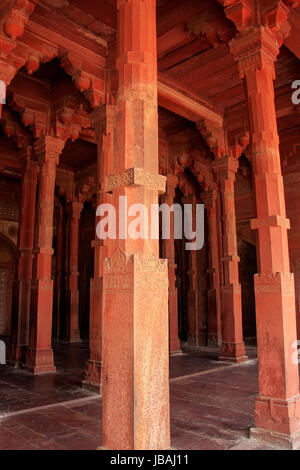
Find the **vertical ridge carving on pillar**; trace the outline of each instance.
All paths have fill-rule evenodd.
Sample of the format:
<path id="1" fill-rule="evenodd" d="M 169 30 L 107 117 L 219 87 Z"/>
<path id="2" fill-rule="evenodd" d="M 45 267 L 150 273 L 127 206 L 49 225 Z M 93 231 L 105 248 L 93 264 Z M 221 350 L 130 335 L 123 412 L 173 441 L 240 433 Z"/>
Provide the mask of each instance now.
<path id="1" fill-rule="evenodd" d="M 66 288 L 66 317 L 65 340 L 72 343 L 81 341 L 79 327 L 79 299 L 78 278 L 79 274 L 78 269 L 79 232 L 79 223 L 80 217 L 83 207 L 83 203 L 74 201 L 76 202 L 71 202 L 66 205 L 66 211 L 68 219 L 68 232 L 69 236 L 68 251 L 68 266 Z"/>
<path id="2" fill-rule="evenodd" d="M 110 449 L 165 449 L 170 447 L 168 313 L 168 270 L 166 260 L 159 260 L 159 240 L 149 238 L 134 240 L 130 238 L 111 240 L 111 255 L 104 265 L 103 353 L 102 368 L 103 422 L 103 447 Z M 118 8 L 118 53 L 117 66 L 119 81 L 114 132 L 114 149 L 113 174 L 106 179 L 106 192 L 112 191 L 112 200 L 115 207 L 119 207 L 119 196 L 127 196 L 128 207 L 135 203 L 143 204 L 150 214 L 151 204 L 158 204 L 158 192 L 165 193 L 165 178 L 158 175 L 158 125 L 157 80 L 156 19 L 156 0 L 121 0 L 117 2 Z M 126 231 L 129 224 L 125 221 Z"/>
<path id="3" fill-rule="evenodd" d="M 176 285 L 176 278 L 175 269 L 176 271 L 175 256 L 174 231 L 174 213 L 171 213 L 170 239 L 162 239 L 162 256 L 168 260 L 169 295 L 169 350 L 171 355 L 181 354 L 182 353 L 180 344 L 178 326 L 178 293 Z M 161 202 L 168 205 L 170 207 L 174 204 L 175 192 L 178 182 L 178 177 L 169 173 L 167 176 L 167 190 L 166 194 L 161 196 Z"/>
<path id="4" fill-rule="evenodd" d="M 30 300 L 31 294 L 34 236 L 34 228 L 36 205 L 36 197 L 38 170 L 38 163 L 31 160 L 32 148 L 26 148 L 26 156 L 22 158 L 23 171 L 22 182 L 22 191 L 18 243 L 19 253 L 17 273 L 17 278 L 14 284 L 13 306 L 12 329 L 12 336 L 11 355 L 9 361 L 17 365 L 24 363 L 27 348 L 29 341 Z"/>
<path id="5" fill-rule="evenodd" d="M 218 213 L 217 209 L 218 193 L 217 189 L 211 189 L 201 193 L 201 199 L 203 202 L 206 210 L 207 218 L 208 235 L 209 247 L 208 251 L 209 265 L 208 271 L 209 277 L 208 304 L 208 346 L 212 346 L 221 345 L 222 338 L 221 323 L 221 303 L 220 280 L 219 259 L 218 220 Z"/>
<path id="6" fill-rule="evenodd" d="M 100 240 L 95 232 L 95 239 L 92 244 L 94 249 L 94 275 L 91 280 L 90 289 L 90 315 L 89 338 L 89 344 L 90 356 L 86 366 L 85 378 L 83 382 L 84 386 L 100 392 L 101 388 L 102 336 L 103 295 L 103 273 L 104 261 L 109 255 L 109 240 Z M 111 194 L 104 192 L 105 177 L 112 173 L 113 155 L 113 146 L 115 105 L 106 105 L 94 111 L 91 118 L 97 134 L 97 182 L 98 186 L 97 197 L 97 206 L 111 202 Z M 100 218 L 96 216 L 96 227 Z"/>
<path id="7" fill-rule="evenodd" d="M 54 365 L 53 354 L 51 347 L 52 311 L 53 301 L 53 281 L 51 277 L 53 248 L 53 225 L 54 195 L 56 172 L 56 168 L 58 164 L 60 155 L 64 146 L 64 141 L 56 137 L 44 136 L 35 142 L 34 149 L 40 164 L 39 184 L 38 191 L 37 222 L 36 230 L 35 251 L 31 298 L 31 306 L 30 329 L 29 346 L 27 351 L 25 368 L 34 373 L 53 372 L 56 370 Z"/>
<path id="8" fill-rule="evenodd" d="M 296 348 L 294 343 L 297 338 L 296 325 L 295 297 L 294 278 L 290 271 L 287 232 L 290 225 L 286 215 L 283 181 L 280 162 L 279 145 L 275 105 L 274 84 L 275 74 L 274 63 L 279 52 L 279 47 L 275 34 L 266 27 L 258 26 L 239 35 L 231 44 L 231 50 L 239 64 L 241 77 L 245 79 L 246 85 L 252 146 L 252 164 L 257 211 L 257 219 L 252 220 L 251 228 L 258 231 L 258 257 L 259 273 L 255 275 L 255 288 L 259 379 L 259 394 L 256 400 L 255 416 L 256 428 L 252 430 L 252 436 L 256 438 L 278 441 L 290 448 L 300 447 L 300 413 L 298 361 L 294 359 Z"/>
<path id="9" fill-rule="evenodd" d="M 237 242 L 234 189 L 236 173 L 238 168 L 238 161 L 232 157 L 224 157 L 213 162 L 213 169 L 216 174 L 219 183 L 222 200 L 223 242 L 223 284 L 221 289 L 222 301 L 222 312 L 221 316 L 222 324 L 222 343 L 220 360 L 235 362 L 242 362 L 247 360 L 245 353 L 245 345 L 243 339 L 242 316 L 241 287 L 239 281 Z"/>

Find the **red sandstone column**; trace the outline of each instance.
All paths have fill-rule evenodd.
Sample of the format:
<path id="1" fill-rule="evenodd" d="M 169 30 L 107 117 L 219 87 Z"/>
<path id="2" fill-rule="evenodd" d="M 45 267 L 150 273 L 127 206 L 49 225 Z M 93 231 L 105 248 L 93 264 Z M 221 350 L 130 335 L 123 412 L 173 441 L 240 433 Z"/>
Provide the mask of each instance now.
<path id="1" fill-rule="evenodd" d="M 79 221 L 83 206 L 82 202 L 72 202 L 67 204 L 66 210 L 68 218 L 68 232 L 69 236 L 68 251 L 68 267 L 66 287 L 66 333 L 65 340 L 71 343 L 80 342 L 79 319 L 79 299 L 78 278 L 79 274 L 78 269 L 79 232 Z"/>
<path id="2" fill-rule="evenodd" d="M 162 239 L 162 257 L 168 259 L 169 296 L 169 350 L 171 355 L 175 355 L 182 352 L 181 350 L 178 329 L 178 295 L 177 288 L 175 284 L 176 280 L 175 269 L 176 269 L 175 258 L 174 231 L 174 214 L 171 212 L 171 231 L 170 229 L 171 239 Z M 168 204 L 170 207 L 174 204 L 175 190 L 178 183 L 178 179 L 176 175 L 168 174 L 167 179 L 167 193 L 161 197 L 162 203 Z"/>
<path id="3" fill-rule="evenodd" d="M 159 241 L 150 239 L 120 239 L 135 218 L 129 217 L 121 231 L 117 240 L 111 240 L 112 256 L 104 262 L 103 354 L 102 373 L 103 403 L 103 447 L 110 449 L 167 449 L 170 445 L 169 397 L 168 290 L 168 270 L 166 260 L 159 260 Z M 128 207 L 135 203 L 144 204 L 150 215 L 150 205 L 158 203 L 158 192 L 165 193 L 165 178 L 158 174 L 157 56 L 156 43 L 156 0 L 118 0 L 118 54 L 117 65 L 119 80 L 114 136 L 114 174 L 106 178 L 106 191 L 111 192 L 115 207 L 119 206 L 119 196 L 127 196 Z M 155 219 L 158 226 L 158 215 Z"/>
<path id="4" fill-rule="evenodd" d="M 54 192 L 56 172 L 56 167 L 58 164 L 59 158 L 64 146 L 64 141 L 58 138 L 47 136 L 43 136 L 34 145 L 35 152 L 38 157 L 41 166 L 39 180 L 36 237 L 36 254 L 34 262 L 31 301 L 30 336 L 29 343 L 29 347 L 27 351 L 25 367 L 33 373 L 54 372 L 55 368 L 53 360 L 53 352 L 51 348 L 52 309 L 53 301 L 53 281 L 51 278 L 51 269 L 53 250 L 52 246 L 53 240 L 53 224 Z"/>
<path id="5" fill-rule="evenodd" d="M 31 294 L 32 267 L 33 261 L 34 229 L 36 200 L 36 194 L 38 170 L 38 164 L 30 159 L 30 155 L 27 154 L 23 161 L 24 165 L 24 169 L 22 181 L 22 186 L 20 216 L 18 245 L 19 249 L 19 255 L 17 273 L 17 278 L 14 284 L 13 307 L 12 338 L 12 345 L 10 361 L 17 365 L 21 364 L 24 362 L 29 339 L 30 298 Z"/>
<path id="6" fill-rule="evenodd" d="M 217 207 L 218 191 L 214 190 L 210 190 L 202 193 L 201 198 L 205 206 L 207 218 L 208 246 L 208 257 L 209 267 L 208 271 L 209 277 L 208 304 L 208 345 L 210 346 L 221 345 L 222 338 L 221 325 L 221 300 L 220 283 L 219 260 L 218 235 Z"/>
<path id="7" fill-rule="evenodd" d="M 222 198 L 223 230 L 223 257 L 224 275 L 223 284 L 221 289 L 222 303 L 222 342 L 220 360 L 232 362 L 242 362 L 247 360 L 243 338 L 242 317 L 241 288 L 239 281 L 239 276 L 238 267 L 239 259 L 237 249 L 237 244 L 236 223 L 234 193 L 235 177 L 238 167 L 238 161 L 232 157 L 224 157 L 213 162 L 213 168 L 219 181 Z"/>
<path id="8" fill-rule="evenodd" d="M 188 253 L 189 265 L 188 275 L 189 277 L 189 289 L 187 293 L 188 305 L 188 343 L 195 345 L 199 345 L 199 312 L 198 289 L 198 278 L 197 255 L 198 251 L 192 250 Z M 197 227 L 196 226 L 195 218 L 196 212 L 196 198 L 194 194 L 192 194 L 183 197 L 182 200 L 183 205 L 188 204 L 193 205 L 193 228 Z"/>
<path id="9" fill-rule="evenodd" d="M 61 338 L 61 311 L 62 293 L 63 279 L 64 263 L 65 247 L 64 243 L 65 233 L 64 210 L 60 202 L 58 202 L 57 211 L 57 228 L 56 251 L 56 266 L 55 289 L 54 293 L 55 297 L 54 316 L 55 321 L 54 328 L 54 338 L 59 341 Z"/>
<path id="10" fill-rule="evenodd" d="M 94 276 L 91 280 L 90 289 L 90 311 L 89 342 L 90 356 L 87 362 L 85 377 L 83 385 L 96 391 L 100 392 L 101 380 L 102 340 L 102 323 L 103 301 L 103 273 L 104 261 L 108 256 L 109 240 L 100 240 L 95 233 L 95 239 L 93 243 L 94 251 Z M 97 208 L 100 204 L 111 203 L 111 195 L 104 192 L 104 184 L 106 176 L 112 173 L 113 153 L 114 112 L 114 105 L 106 105 L 103 109 L 99 108 L 92 116 L 93 122 L 96 129 L 98 141 L 97 147 L 98 153 L 98 160 L 97 165 L 98 171 L 97 180 L 98 178 Z M 96 216 L 96 227 L 100 218 Z"/>
<path id="11" fill-rule="evenodd" d="M 298 363 L 292 358 L 295 351 L 294 342 L 297 338 L 296 325 L 294 278 L 290 271 L 287 232 L 289 225 L 286 214 L 283 181 L 280 160 L 273 81 L 275 77 L 274 62 L 279 51 L 277 40 L 271 31 L 263 27 L 257 27 L 246 34 L 240 35 L 231 43 L 231 49 L 239 62 L 241 76 L 245 78 L 246 84 L 252 144 L 252 162 L 257 210 L 257 219 L 252 221 L 252 229 L 258 230 L 259 272 L 255 277 L 255 287 L 258 357 L 259 371 L 259 394 L 256 400 L 255 418 L 256 428 L 252 430 L 252 435 L 261 439 L 281 440 L 288 447 L 299 447 L 300 413 Z"/>

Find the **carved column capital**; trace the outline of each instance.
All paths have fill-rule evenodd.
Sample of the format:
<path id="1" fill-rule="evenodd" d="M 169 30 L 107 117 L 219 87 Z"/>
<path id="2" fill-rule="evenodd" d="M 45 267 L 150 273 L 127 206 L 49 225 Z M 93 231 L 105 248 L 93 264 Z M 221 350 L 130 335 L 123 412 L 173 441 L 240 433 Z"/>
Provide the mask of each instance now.
<path id="1" fill-rule="evenodd" d="M 230 49 L 239 65 L 240 74 L 243 79 L 245 73 L 266 68 L 270 70 L 275 78 L 274 64 L 279 53 L 279 45 L 275 35 L 269 28 L 262 26 L 258 26 L 239 35 L 230 42 Z"/>
<path id="2" fill-rule="evenodd" d="M 178 178 L 177 176 L 172 174 L 168 174 L 167 177 L 167 185 L 166 183 L 167 188 L 167 192 L 172 191 L 174 192 L 178 184 Z"/>
<path id="3" fill-rule="evenodd" d="M 56 161 L 55 162 L 57 166 L 59 162 L 59 157 L 63 150 L 65 144 L 64 140 L 56 137 L 47 136 L 43 136 L 37 140 L 34 144 L 34 150 L 37 157 L 40 163 L 46 162 L 52 160 Z"/>
<path id="4" fill-rule="evenodd" d="M 218 160 L 213 161 L 212 165 L 213 169 L 213 170 L 217 176 L 218 180 L 221 181 L 226 179 L 229 180 L 235 180 L 235 177 L 239 166 L 239 162 L 235 158 L 227 156 L 223 158 Z"/>
<path id="5" fill-rule="evenodd" d="M 21 170 L 23 174 L 27 173 L 32 172 L 38 173 L 39 166 L 37 161 L 32 160 L 33 153 L 33 149 L 31 146 L 27 146 L 24 150 L 24 147 L 19 153 L 19 159 Z"/>
<path id="6" fill-rule="evenodd" d="M 76 202 L 71 202 L 66 205 L 66 211 L 70 218 L 73 219 L 79 220 L 83 208 L 83 204 L 84 203 L 75 201 Z"/>
<path id="7" fill-rule="evenodd" d="M 224 8 L 226 17 L 232 21 L 237 27 L 238 31 L 243 32 L 250 28 L 260 25 L 269 27 L 276 35 L 279 40 L 281 38 L 286 34 L 283 30 L 282 25 L 287 21 L 290 8 L 295 8 L 300 4 L 299 0 L 271 0 L 258 2 L 255 0 L 217 0 Z"/>
<path id="8" fill-rule="evenodd" d="M 201 193 L 200 198 L 201 196 L 201 201 L 204 203 L 205 209 L 213 209 L 211 208 L 215 207 L 215 203 L 218 197 L 218 191 L 214 189 L 206 191 L 205 191 Z"/>
<path id="9" fill-rule="evenodd" d="M 182 200 L 183 204 L 195 204 L 197 203 L 197 199 L 195 194 L 192 193 L 182 197 Z"/>

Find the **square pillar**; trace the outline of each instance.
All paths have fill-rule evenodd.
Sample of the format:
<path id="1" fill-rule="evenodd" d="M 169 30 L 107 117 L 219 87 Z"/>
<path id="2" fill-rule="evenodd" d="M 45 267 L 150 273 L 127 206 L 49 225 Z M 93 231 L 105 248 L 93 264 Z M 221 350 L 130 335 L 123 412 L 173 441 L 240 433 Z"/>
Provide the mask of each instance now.
<path id="1" fill-rule="evenodd" d="M 238 35 L 231 45 L 231 49 L 239 64 L 241 77 L 245 79 L 252 147 L 252 164 L 257 212 L 257 218 L 252 221 L 252 229 L 258 232 L 258 262 L 259 272 L 255 276 L 255 290 L 257 331 L 259 394 L 256 400 L 255 411 L 256 428 L 251 430 L 251 436 L 262 441 L 271 441 L 289 448 L 300 448 L 300 408 L 296 321 L 294 278 L 290 271 L 287 230 L 290 224 L 286 217 L 284 190 L 281 168 L 273 81 L 275 77 L 274 63 L 279 52 L 279 47 L 275 33 L 262 25 Z"/>
<path id="2" fill-rule="evenodd" d="M 176 271 L 175 256 L 174 231 L 174 213 L 171 213 L 170 218 L 171 216 L 170 239 L 162 239 L 162 256 L 168 260 L 169 295 L 169 350 L 171 355 L 182 354 L 179 338 L 178 317 L 178 293 L 176 285 L 176 278 L 175 269 Z M 167 204 L 171 207 L 174 204 L 175 192 L 178 182 L 178 177 L 168 173 L 167 180 L 167 191 L 165 195 L 161 196 L 161 200 L 162 204 Z"/>
<path id="3" fill-rule="evenodd" d="M 100 219 L 96 214 L 95 240 L 92 243 L 94 250 L 94 275 L 91 280 L 90 289 L 90 314 L 89 337 L 89 344 L 90 356 L 86 366 L 85 377 L 82 383 L 85 388 L 91 389 L 100 393 L 101 387 L 102 338 L 103 295 L 103 275 L 104 261 L 109 255 L 109 239 L 101 240 L 97 237 L 96 228 Z M 107 194 L 104 189 L 105 178 L 112 173 L 113 153 L 114 117 L 115 109 L 115 105 L 106 105 L 96 110 L 90 115 L 97 133 L 97 181 L 98 185 L 97 198 L 97 206 L 111 202 L 111 194 Z"/>
<path id="4" fill-rule="evenodd" d="M 189 269 L 187 273 L 188 275 L 189 288 L 187 294 L 188 323 L 188 342 L 193 345 L 206 344 L 206 319 L 205 317 L 204 325 L 205 329 L 202 333 L 204 337 L 200 342 L 199 333 L 200 322 L 199 315 L 199 301 L 198 278 L 198 272 L 197 259 L 198 251 L 192 250 L 187 253 L 189 264 Z M 192 209 L 193 217 L 192 226 L 196 227 L 195 217 L 197 200 L 193 193 L 182 198 L 183 205 L 187 204 L 192 206 L 193 210 Z"/>
<path id="5" fill-rule="evenodd" d="M 35 256 L 34 262 L 31 299 L 30 332 L 29 341 L 29 345 L 26 356 L 25 368 L 35 374 L 49 372 L 53 372 L 56 370 L 53 359 L 53 352 L 51 347 L 52 325 L 53 290 L 53 281 L 51 277 L 53 248 L 53 223 L 54 197 L 56 170 L 59 161 L 59 157 L 64 147 L 64 141 L 58 138 L 48 136 L 44 136 L 35 142 L 34 149 L 40 163 L 40 170 L 38 192 Z"/>
<path id="6" fill-rule="evenodd" d="M 80 342 L 79 319 L 79 299 L 78 278 L 79 274 L 78 269 L 79 230 L 79 223 L 80 217 L 83 207 L 83 203 L 79 202 L 69 202 L 66 207 L 68 230 L 67 232 L 69 236 L 67 267 L 68 267 L 66 275 L 66 313 L 65 340 L 71 343 Z"/>
<path id="7" fill-rule="evenodd" d="M 56 266 L 54 296 L 54 302 L 53 329 L 53 339 L 60 341 L 61 337 L 62 300 L 64 267 L 65 253 L 65 235 L 66 233 L 64 208 L 59 200 L 57 199 L 55 209 L 55 214 L 57 225 L 56 252 Z"/>
<path id="8" fill-rule="evenodd" d="M 133 239 L 127 232 L 133 217 L 123 218 L 119 204 L 126 196 L 128 208 L 137 203 L 150 214 L 152 204 L 158 204 L 158 193 L 165 193 L 165 178 L 158 175 L 158 125 L 157 80 L 156 19 L 156 0 L 117 0 L 118 28 L 117 35 L 118 51 L 117 66 L 119 82 L 114 128 L 114 149 L 113 174 L 106 178 L 105 191 L 112 194 L 112 202 L 117 211 L 117 230 L 117 238 L 110 241 L 111 255 L 104 263 L 104 299 L 102 340 L 103 447 L 107 449 L 132 450 L 167 449 L 170 445 L 169 386 L 168 294 L 168 273 L 167 260 L 159 260 L 159 240 L 148 238 Z M 155 221 L 158 227 L 158 213 Z"/>
<path id="9" fill-rule="evenodd" d="M 205 208 L 207 217 L 208 243 L 208 260 L 209 266 L 208 270 L 209 280 L 208 301 L 208 346 L 214 346 L 221 345 L 222 340 L 221 321 L 221 302 L 220 281 L 219 258 L 219 248 L 218 225 L 219 224 L 217 207 L 218 197 L 218 190 L 212 189 L 201 193 L 201 200 L 203 201 Z"/>
<path id="10" fill-rule="evenodd" d="M 245 346 L 243 339 L 242 316 L 241 287 L 239 282 L 237 241 L 235 208 L 234 191 L 235 177 L 238 167 L 238 161 L 232 157 L 224 157 L 213 161 L 213 169 L 216 174 L 219 183 L 222 201 L 223 241 L 223 284 L 221 288 L 222 310 L 221 318 L 222 320 L 222 342 L 220 360 L 237 363 L 246 361 Z"/>
<path id="11" fill-rule="evenodd" d="M 9 361 L 17 366 L 22 364 L 26 356 L 26 351 L 29 341 L 30 300 L 31 294 L 32 269 L 33 261 L 34 229 L 36 202 L 36 195 L 38 171 L 38 163 L 31 160 L 31 148 L 27 148 L 26 156 L 22 159 L 23 170 L 20 217 L 18 241 L 19 254 L 16 280 L 14 284 L 13 296 L 12 335 L 12 341 Z"/>

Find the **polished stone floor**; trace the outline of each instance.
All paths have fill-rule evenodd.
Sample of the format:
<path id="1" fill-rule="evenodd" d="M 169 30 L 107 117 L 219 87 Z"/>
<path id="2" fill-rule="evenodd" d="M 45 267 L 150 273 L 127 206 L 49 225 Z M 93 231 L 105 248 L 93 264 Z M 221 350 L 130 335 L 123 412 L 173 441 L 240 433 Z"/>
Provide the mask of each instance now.
<path id="1" fill-rule="evenodd" d="M 37 376 L 6 366 L 0 366 L 0 449 L 71 449 L 84 450 L 95 449 L 101 446 L 101 398 L 96 394 L 81 388 L 85 361 L 88 356 L 87 343 L 69 345 L 61 344 L 54 347 L 57 373 Z M 176 449 L 193 450 L 240 450 L 261 449 L 260 445 L 248 439 L 249 428 L 254 425 L 253 418 L 254 402 L 257 390 L 257 362 L 255 356 L 255 348 L 248 348 L 249 362 L 238 365 L 217 362 L 217 351 L 213 349 L 185 350 L 185 354 L 170 358 L 171 424 L 172 447 Z"/>

